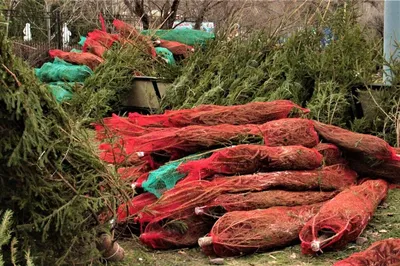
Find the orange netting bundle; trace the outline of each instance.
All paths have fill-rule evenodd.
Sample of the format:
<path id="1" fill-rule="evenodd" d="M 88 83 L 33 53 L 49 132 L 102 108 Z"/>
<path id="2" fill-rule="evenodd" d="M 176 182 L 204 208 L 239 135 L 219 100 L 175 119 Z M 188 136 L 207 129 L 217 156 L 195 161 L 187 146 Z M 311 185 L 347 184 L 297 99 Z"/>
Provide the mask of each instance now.
<path id="1" fill-rule="evenodd" d="M 134 221 L 136 217 L 136 216 L 141 210 L 147 206 L 152 204 L 157 201 L 157 197 L 150 193 L 144 193 L 134 197 L 131 201 L 126 203 L 119 206 L 117 210 L 117 223 L 123 223 L 129 221 Z"/>
<path id="2" fill-rule="evenodd" d="M 331 192 L 313 191 L 301 191 L 303 192 L 296 191 L 274 190 L 266 190 L 268 191 L 256 192 L 249 192 L 237 194 L 223 194 L 214 199 L 211 203 L 206 206 L 195 208 L 196 215 L 205 214 L 215 217 L 218 217 L 227 212 L 238 211 L 246 211 L 258 209 L 265 209 L 276 206 L 297 206 L 308 205 L 326 201 L 334 197 L 339 192 L 335 191 Z"/>
<path id="3" fill-rule="evenodd" d="M 166 48 L 170 51 L 171 51 L 173 55 L 181 55 L 185 58 L 187 58 L 188 57 L 190 53 L 194 52 L 194 48 L 191 46 L 178 42 L 174 41 L 160 40 L 158 42 L 160 47 Z"/>
<path id="4" fill-rule="evenodd" d="M 213 224 L 213 220 L 206 217 L 192 215 L 177 219 L 165 219 L 161 221 L 157 220 L 150 222 L 146 227 L 144 231 L 140 236 L 140 241 L 147 246 L 154 249 L 168 249 L 195 246 L 199 238 L 203 236 L 209 232 Z"/>
<path id="5" fill-rule="evenodd" d="M 342 190 L 356 183 L 357 177 L 357 173 L 350 169 L 344 165 L 335 165 L 333 166 L 325 167 L 321 169 L 304 171 L 286 171 L 266 173 L 259 173 L 251 175 L 236 176 L 230 177 L 216 177 L 210 182 L 210 186 L 222 186 L 230 188 L 229 192 L 260 191 L 270 189 L 279 188 L 296 191 L 318 190 L 327 191 Z"/>
<path id="6" fill-rule="evenodd" d="M 206 206 L 221 194 L 228 193 L 235 193 L 253 191 L 261 191 L 275 188 L 298 191 L 319 190 L 326 191 L 343 190 L 356 182 L 357 174 L 344 166 L 338 165 L 324 168 L 320 170 L 302 171 L 286 171 L 280 172 L 262 173 L 251 175 L 228 177 L 218 177 L 211 181 L 200 180 L 182 184 L 178 183 L 175 187 L 165 192 L 156 203 L 146 207 L 138 216 L 141 223 L 151 222 L 151 220 L 170 216 L 182 217 L 194 214 L 196 207 Z"/>
<path id="7" fill-rule="evenodd" d="M 145 162 L 141 162 L 141 164 L 135 166 L 127 167 L 122 167 L 118 169 L 118 175 L 119 173 L 121 179 L 132 184 L 134 184 L 139 181 L 137 180 L 142 176 L 152 170 L 152 169 L 149 164 Z"/>
<path id="8" fill-rule="evenodd" d="M 222 216 L 214 225 L 209 235 L 205 237 L 200 238 L 198 242 L 205 254 L 210 255 L 216 255 L 220 257 L 227 257 L 266 251 L 280 247 L 285 247 L 292 244 L 298 240 L 298 234 L 304 224 L 316 214 L 322 204 L 309 205 L 292 207 L 274 207 L 267 209 L 263 209 L 248 211 L 239 211 L 229 212 Z"/>
<path id="9" fill-rule="evenodd" d="M 148 153 L 157 152 L 164 152 L 171 155 L 170 160 L 179 159 L 186 155 L 195 153 L 207 149 L 214 149 L 215 147 L 228 146 L 243 142 L 251 142 L 260 141 L 262 137 L 268 146 L 278 146 L 301 145 L 307 147 L 313 147 L 318 144 L 319 139 L 310 120 L 293 118 L 291 119 L 284 119 L 268 122 L 262 125 L 227 125 L 227 124 L 212 126 L 189 126 L 182 128 L 167 128 L 161 131 L 157 131 L 136 137 L 130 137 L 120 138 L 118 142 L 111 145 L 107 148 L 105 144 L 102 144 L 102 148 L 107 151 L 128 156 L 133 153 L 140 152 Z"/>
<path id="10" fill-rule="evenodd" d="M 156 51 L 151 41 L 148 37 L 142 35 L 136 30 L 134 26 L 128 24 L 120 20 L 116 19 L 113 22 L 113 24 L 116 29 L 119 33 L 119 34 L 125 38 L 133 41 L 137 41 L 145 45 L 148 53 L 150 55 L 154 58 L 157 56 Z"/>
<path id="11" fill-rule="evenodd" d="M 106 52 L 108 48 L 107 48 L 101 44 L 97 41 L 91 38 L 87 38 L 82 48 L 83 53 L 84 52 L 88 52 L 98 56 L 102 58 L 104 53 Z"/>
<path id="12" fill-rule="evenodd" d="M 350 152 L 374 158 L 377 160 L 388 160 L 397 158 L 395 151 L 387 142 L 377 137 L 370 135 L 357 133 L 334 126 L 325 124 L 315 121 L 314 122 L 315 129 L 322 138 L 333 144 L 337 146 L 341 149 L 346 152 Z"/>
<path id="13" fill-rule="evenodd" d="M 55 49 L 53 50 L 49 50 L 49 54 L 51 58 L 53 58 L 57 57 L 64 60 L 64 61 L 80 65 L 85 65 L 89 67 L 93 70 L 100 64 L 104 61 L 103 59 L 91 53 L 86 53 L 66 52 L 62 51 L 62 50 Z"/>
<path id="14" fill-rule="evenodd" d="M 92 123 L 96 131 L 96 139 L 103 140 L 108 138 L 119 137 L 134 137 L 144 135 L 156 131 L 163 130 L 163 128 L 149 127 L 138 126 L 138 125 L 133 123 L 126 118 L 118 116 L 114 114 L 110 117 L 104 118 L 101 123 Z"/>
<path id="15" fill-rule="evenodd" d="M 392 183 L 399 184 L 400 182 L 400 175 L 399 177 L 400 169 L 400 159 L 387 159 L 383 161 L 373 161 L 370 157 L 356 154 L 347 153 L 347 159 L 350 165 L 354 170 L 363 175 L 378 178 L 382 178 Z"/>
<path id="16" fill-rule="evenodd" d="M 204 159 L 186 162 L 180 165 L 177 170 L 182 173 L 189 174 L 180 182 L 183 183 L 206 178 L 217 174 L 224 175 L 247 174 L 259 172 L 267 172 L 285 170 L 308 170 L 315 169 L 321 166 L 323 161 L 322 155 L 313 149 L 306 148 L 302 146 L 288 146 L 272 147 L 257 145 L 240 145 L 222 149 L 213 153 L 211 157 Z"/>
<path id="17" fill-rule="evenodd" d="M 311 254 L 320 252 L 327 249 L 339 249 L 344 247 L 350 242 L 355 240 L 363 231 L 367 225 L 379 203 L 386 197 L 388 189 L 388 183 L 382 180 L 369 180 L 358 186 L 353 186 L 343 191 L 322 206 L 320 210 L 303 228 L 300 233 L 301 245 L 303 254 Z"/>
<path id="18" fill-rule="evenodd" d="M 270 121 L 289 117 L 290 115 L 295 116 L 302 114 L 308 113 L 309 109 L 305 109 L 288 100 L 275 100 L 277 101 L 265 102 L 253 102 L 242 105 L 229 106 L 207 105 L 201 105 L 195 108 L 191 109 L 168 111 L 160 115 L 142 115 L 135 113 L 129 114 L 129 120 L 134 123 L 140 126 L 171 127 L 183 127 L 193 125 L 214 125 L 227 124 L 234 125 L 257 124 L 262 124 Z"/>
<path id="19" fill-rule="evenodd" d="M 324 143 L 319 143 L 315 148 L 319 153 L 323 155 L 324 159 L 324 165 L 328 166 L 330 165 L 341 164 L 345 163 L 345 159 L 341 156 L 341 153 L 338 147 L 332 144 Z"/>
<path id="20" fill-rule="evenodd" d="M 88 33 L 87 38 L 87 39 L 91 39 L 97 42 L 108 49 L 112 46 L 114 42 L 119 42 L 121 41 L 121 37 L 117 34 L 110 34 L 104 31 L 99 30 L 95 29 L 94 31 Z"/>
<path id="21" fill-rule="evenodd" d="M 381 266 L 400 265 L 400 239 L 387 239 L 385 240 L 379 241 L 372 244 L 369 248 L 362 252 L 356 253 L 347 258 L 336 263 L 332 266 L 368 266 L 366 265 L 376 266 L 380 265 Z"/>

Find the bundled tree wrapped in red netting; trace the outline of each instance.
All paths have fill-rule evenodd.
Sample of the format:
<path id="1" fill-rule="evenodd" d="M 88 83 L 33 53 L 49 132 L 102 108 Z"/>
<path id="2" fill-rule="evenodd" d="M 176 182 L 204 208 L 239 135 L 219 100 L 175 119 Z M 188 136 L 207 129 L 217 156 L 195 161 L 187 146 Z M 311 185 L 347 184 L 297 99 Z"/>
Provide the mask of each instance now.
<path id="1" fill-rule="evenodd" d="M 264 124 L 260 125 L 259 129 L 262 133 L 264 140 L 265 145 L 270 146 L 279 146 L 298 145 L 302 145 L 309 148 L 314 147 L 319 143 L 319 138 L 314 128 L 313 123 L 311 120 L 296 118 L 287 118 L 268 122 Z"/>
<path id="2" fill-rule="evenodd" d="M 114 42 L 120 42 L 121 38 L 118 34 L 110 34 L 104 31 L 99 30 L 95 29 L 94 31 L 88 33 L 87 38 L 87 39 L 91 39 L 97 42 L 108 49 L 112 46 Z"/>
<path id="3" fill-rule="evenodd" d="M 331 165 L 339 164 L 343 164 L 347 161 L 341 156 L 341 152 L 338 147 L 332 144 L 324 143 L 319 143 L 315 148 L 318 152 L 322 154 L 324 158 L 324 165 L 328 166 Z"/>
<path id="4" fill-rule="evenodd" d="M 277 101 L 265 102 L 253 102 L 242 105 L 228 106 L 206 105 L 201 105 L 195 108 L 182 110 L 168 111 L 164 114 L 160 115 L 152 115 L 148 116 L 135 113 L 129 114 L 129 119 L 134 123 L 141 126 L 170 127 L 183 127 L 193 125 L 214 125 L 227 124 L 234 125 L 257 124 L 262 124 L 274 120 L 287 118 L 291 115 L 296 116 L 310 112 L 308 111 L 310 110 L 302 108 L 289 100 L 275 100 Z"/>
<path id="5" fill-rule="evenodd" d="M 302 171 L 286 171 L 266 173 L 259 173 L 251 175 L 247 175 L 230 177 L 217 177 L 213 180 L 209 182 L 209 186 L 221 186 L 229 188 L 230 193 L 231 192 L 260 191 L 268 189 L 279 188 L 283 188 L 287 190 L 301 191 L 304 190 L 321 190 L 325 191 L 342 190 L 356 183 L 357 177 L 357 173 L 350 169 L 344 165 L 335 165 L 316 170 Z"/>
<path id="6" fill-rule="evenodd" d="M 132 137 L 144 135 L 153 132 L 163 130 L 163 128 L 158 128 L 152 127 L 154 128 L 145 127 L 136 125 L 126 118 L 114 114 L 110 117 L 104 118 L 101 122 L 92 124 L 95 128 L 96 132 L 96 139 L 103 140 L 108 138 L 119 137 Z"/>
<path id="7" fill-rule="evenodd" d="M 155 49 L 150 39 L 145 36 L 141 35 L 134 27 L 124 22 L 117 19 L 113 20 L 113 24 L 116 29 L 120 34 L 122 36 L 130 40 L 134 40 L 144 44 L 146 45 L 147 51 L 154 59 L 157 55 Z"/>
<path id="8" fill-rule="evenodd" d="M 318 190 L 327 191 L 341 190 L 355 183 L 357 176 L 355 172 L 343 166 L 330 166 L 320 170 L 304 171 L 288 171 L 267 173 L 251 175 L 217 178 L 212 181 L 199 180 L 177 185 L 163 194 L 157 202 L 146 207 L 138 216 L 141 223 L 145 223 L 157 218 L 171 216 L 181 217 L 194 214 L 196 207 L 206 206 L 221 194 L 228 193 L 235 193 L 253 191 L 261 191 L 276 188 L 298 191 Z"/>
<path id="9" fill-rule="evenodd" d="M 194 53 L 194 48 L 191 46 L 178 42 L 174 41 L 160 40 L 156 42 L 158 43 L 160 47 L 166 48 L 170 51 L 171 51 L 173 55 L 182 56 L 185 58 L 187 58 L 193 51 Z"/>
<path id="10" fill-rule="evenodd" d="M 90 38 L 87 38 L 82 48 L 82 51 L 85 52 L 89 52 L 102 58 L 104 53 L 107 51 L 107 48 L 95 40 Z"/>
<path id="11" fill-rule="evenodd" d="M 369 180 L 358 186 L 353 186 L 345 190 L 323 205 L 319 212 L 304 226 L 300 233 L 301 244 L 302 252 L 306 254 L 313 254 L 328 249 L 339 249 L 344 247 L 350 242 L 355 240 L 363 231 L 367 225 L 379 203 L 386 197 L 388 189 L 388 185 L 386 181 L 382 180 Z"/>
<path id="12" fill-rule="evenodd" d="M 142 161 L 141 163 L 135 166 L 127 167 L 123 167 L 118 169 L 118 175 L 119 173 L 121 179 L 132 184 L 133 184 L 142 176 L 152 170 L 152 169 L 149 164 L 145 163 L 147 162 Z"/>
<path id="13" fill-rule="evenodd" d="M 365 266 L 369 265 L 374 266 L 388 266 L 392 265 L 394 266 L 400 264 L 400 239 L 388 239 L 376 242 L 372 244 L 369 248 L 362 252 L 356 253 L 347 258 L 336 263 L 332 266 Z"/>
<path id="14" fill-rule="evenodd" d="M 174 248 L 189 247 L 197 245 L 198 239 L 209 232 L 213 224 L 213 220 L 207 217 L 203 217 L 192 215 L 177 219 L 165 219 L 161 221 L 155 220 L 149 223 L 140 237 L 141 242 L 147 246 L 154 249 L 169 249 Z"/>
<path id="15" fill-rule="evenodd" d="M 205 237 L 200 238 L 198 242 L 205 254 L 210 255 L 216 255 L 222 257 L 227 257 L 258 252 L 264 252 L 274 248 L 290 246 L 298 240 L 298 234 L 304 224 L 316 214 L 322 204 L 315 205 L 310 205 L 291 207 L 273 207 L 265 210 L 241 211 L 228 212 L 215 223 L 209 235 Z"/>
<path id="16" fill-rule="evenodd" d="M 223 192 L 225 188 L 219 188 L 218 186 L 210 187 L 207 181 L 197 181 L 184 185 L 177 185 L 172 189 L 165 192 L 158 201 L 153 204 L 148 206 L 139 213 L 138 218 L 141 223 L 146 223 L 156 219 L 163 219 L 166 217 L 175 218 L 175 219 L 194 215 L 194 211 L 196 207 L 205 205 Z"/>
<path id="17" fill-rule="evenodd" d="M 82 65 L 85 65 L 89 67 L 93 70 L 100 64 L 104 61 L 103 59 L 94 54 L 90 53 L 86 53 L 66 52 L 61 50 L 55 49 L 53 50 L 49 50 L 49 56 L 53 58 L 57 57 L 71 63 Z"/>
<path id="18" fill-rule="evenodd" d="M 335 126 L 329 125 L 314 121 L 314 125 L 316 130 L 321 137 L 331 143 L 337 146 L 344 151 L 359 154 L 373 158 L 377 161 L 378 160 L 382 160 L 397 159 L 396 152 L 388 143 L 381 139 L 377 137 L 371 135 L 352 132 Z"/>
<path id="19" fill-rule="evenodd" d="M 259 209 L 265 209 L 276 206 L 297 206 L 308 205 L 326 201 L 334 197 L 339 191 L 328 192 L 316 191 L 301 191 L 303 192 L 296 191 L 274 190 L 266 190 L 268 191 L 256 192 L 250 192 L 235 194 L 223 194 L 219 196 L 206 206 L 196 208 L 195 211 L 197 215 L 205 214 L 218 217 L 227 212 L 238 211 L 245 211 Z"/>
<path id="20" fill-rule="evenodd" d="M 363 175 L 378 178 L 382 178 L 392 183 L 399 184 L 400 182 L 400 175 L 399 177 L 400 169 L 400 160 L 396 159 L 387 159 L 383 161 L 376 162 L 368 156 L 360 155 L 361 154 L 347 153 L 347 159 L 351 168 Z"/>
<path id="21" fill-rule="evenodd" d="M 302 146 L 290 146 L 272 147 L 257 145 L 240 145 L 227 148 L 214 152 L 212 156 L 208 158 L 184 163 L 177 168 L 179 172 L 189 174 L 180 182 L 188 182 L 195 180 L 203 179 L 218 174 L 224 175 L 247 174 L 259 172 L 266 172 L 284 170 L 309 170 L 317 168 L 321 166 L 323 161 L 322 155 L 313 149 L 306 148 Z"/>
<path id="22" fill-rule="evenodd" d="M 117 210 L 117 223 L 122 223 L 135 220 L 136 216 L 141 210 L 147 206 L 152 204 L 157 201 L 157 197 L 150 193 L 144 193 L 134 197 L 131 201 L 126 203 L 119 206 Z"/>
<path id="23" fill-rule="evenodd" d="M 307 147 L 313 147 L 318 144 L 319 140 L 310 120 L 292 118 L 294 119 L 282 119 L 266 123 L 262 125 L 225 125 L 227 124 L 212 126 L 190 126 L 182 128 L 170 128 L 160 131 L 153 132 L 137 137 L 128 137 L 120 139 L 119 145 L 124 148 L 125 155 L 129 155 L 136 152 L 155 152 L 164 151 L 171 154 L 176 153 L 174 159 L 178 159 L 185 155 L 198 152 L 202 150 L 246 142 L 251 142 L 260 141 L 262 137 L 268 146 L 278 146 L 301 145 Z"/>

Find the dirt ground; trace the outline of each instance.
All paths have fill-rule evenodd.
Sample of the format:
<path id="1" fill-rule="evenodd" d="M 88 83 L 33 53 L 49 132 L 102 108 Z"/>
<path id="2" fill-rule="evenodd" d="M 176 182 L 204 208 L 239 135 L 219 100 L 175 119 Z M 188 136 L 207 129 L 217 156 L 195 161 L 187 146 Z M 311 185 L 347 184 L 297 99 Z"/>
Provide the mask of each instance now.
<path id="1" fill-rule="evenodd" d="M 392 237 L 400 238 L 400 189 L 390 191 L 387 199 L 378 209 L 362 236 L 369 240 L 361 245 L 350 243 L 345 250 L 334 252 L 327 252 L 318 257 L 305 256 L 301 254 L 299 245 L 279 250 L 275 250 L 268 253 L 250 255 L 236 258 L 229 258 L 224 260 L 224 265 L 237 266 L 278 265 L 285 265 L 289 266 L 306 265 L 326 266 L 346 257 L 353 253 L 366 249 L 372 242 Z M 120 244 L 125 248 L 126 254 L 125 260 L 121 263 L 117 263 L 111 264 L 117 266 L 146 266 L 197 266 L 210 265 L 210 258 L 202 254 L 199 248 L 186 249 L 163 251 L 153 251 L 147 249 L 139 243 L 137 237 L 121 240 Z"/>

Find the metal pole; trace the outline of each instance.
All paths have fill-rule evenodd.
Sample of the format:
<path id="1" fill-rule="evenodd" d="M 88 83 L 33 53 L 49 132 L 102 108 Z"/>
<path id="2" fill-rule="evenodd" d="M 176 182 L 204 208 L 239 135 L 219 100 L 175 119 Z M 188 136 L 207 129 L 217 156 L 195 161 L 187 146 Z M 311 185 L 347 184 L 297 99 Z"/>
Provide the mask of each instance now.
<path id="1" fill-rule="evenodd" d="M 398 59 L 400 55 L 396 48 L 396 42 L 400 42 L 400 1 L 396 0 L 385 0 L 384 7 L 384 55 L 387 62 Z M 384 65 L 383 70 L 384 70 L 383 75 L 383 80 L 386 85 L 391 85 L 393 79 L 391 70 L 389 66 Z"/>

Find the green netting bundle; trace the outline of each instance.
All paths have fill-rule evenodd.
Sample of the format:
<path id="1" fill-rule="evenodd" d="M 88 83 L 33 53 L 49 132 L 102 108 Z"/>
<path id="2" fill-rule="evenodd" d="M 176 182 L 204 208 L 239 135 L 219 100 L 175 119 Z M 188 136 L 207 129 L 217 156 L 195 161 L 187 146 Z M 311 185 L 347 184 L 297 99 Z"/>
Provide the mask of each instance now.
<path id="1" fill-rule="evenodd" d="M 167 48 L 161 47 L 156 47 L 155 49 L 158 56 L 163 57 L 161 58 L 165 59 L 168 64 L 173 65 L 176 63 L 173 55 L 171 51 L 170 52 Z"/>
<path id="2" fill-rule="evenodd" d="M 59 82 L 53 82 L 46 85 L 49 87 L 49 90 L 58 102 L 61 103 L 68 100 L 72 99 L 73 93 L 76 87 L 79 87 L 83 85 L 82 83 L 64 82 Z"/>
<path id="3" fill-rule="evenodd" d="M 197 45 L 205 45 L 208 40 L 215 39 L 215 35 L 213 33 L 209 33 L 204 31 L 188 29 L 176 29 L 172 30 L 145 30 L 140 33 L 146 35 L 155 36 L 161 39 L 171 41 L 176 41 L 188 45 L 192 46 Z"/>
<path id="4" fill-rule="evenodd" d="M 185 177 L 187 175 L 178 172 L 177 169 L 180 164 L 190 161 L 198 160 L 204 158 L 209 157 L 212 153 L 212 151 L 205 153 L 194 155 L 189 156 L 166 164 L 158 169 L 150 172 L 147 180 L 142 185 L 143 189 L 153 194 L 159 199 L 165 191 L 170 189 L 174 187 L 178 181 Z"/>
<path id="5" fill-rule="evenodd" d="M 86 37 L 82 36 L 80 36 L 80 41 L 77 43 L 81 46 L 83 46 L 86 40 Z"/>
<path id="6" fill-rule="evenodd" d="M 82 82 L 88 77 L 94 73 L 88 66 L 82 65 L 74 65 L 66 62 L 56 57 L 53 62 L 48 62 L 42 65 L 42 67 L 35 69 L 35 73 L 38 78 L 43 82 L 55 82 L 59 81 L 74 82 Z"/>

